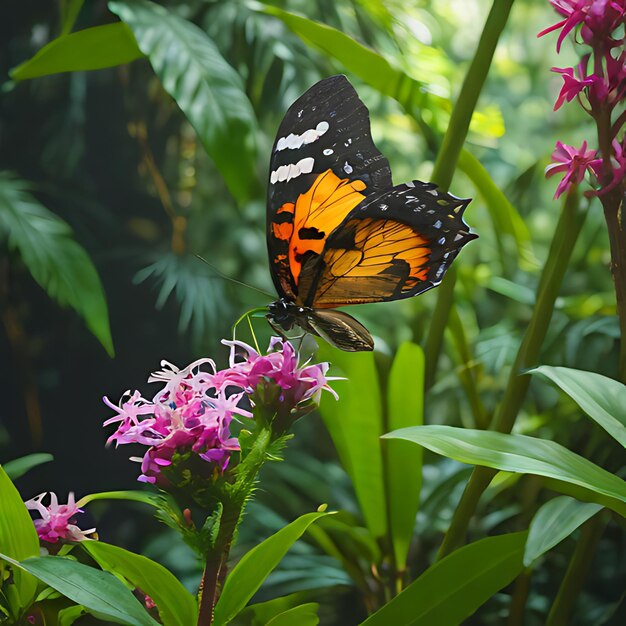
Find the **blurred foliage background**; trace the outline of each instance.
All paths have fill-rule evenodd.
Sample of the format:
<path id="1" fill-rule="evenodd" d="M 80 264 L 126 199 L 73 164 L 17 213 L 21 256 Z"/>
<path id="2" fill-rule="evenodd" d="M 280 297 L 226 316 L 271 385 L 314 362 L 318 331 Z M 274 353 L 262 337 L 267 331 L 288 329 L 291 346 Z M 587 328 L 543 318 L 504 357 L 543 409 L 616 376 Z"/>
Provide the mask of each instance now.
<path id="1" fill-rule="evenodd" d="M 270 148 L 284 111 L 311 83 L 335 73 L 347 73 L 371 113 L 374 139 L 391 164 L 395 182 L 429 178 L 436 151 L 490 5 L 486 0 L 306 0 L 271 2 L 273 8 L 305 15 L 374 50 L 422 87 L 417 93 L 391 95 L 376 87 L 385 78 L 343 58 L 332 30 L 325 50 L 321 39 L 251 3 L 228 0 L 172 0 L 166 9 L 199 25 L 228 64 L 211 66 L 219 81 L 236 72 L 251 106 L 241 126 L 213 142 L 212 157 L 146 60 L 99 71 L 60 74 L 12 84 L 7 73 L 59 34 L 71 3 L 25 1 L 0 7 L 0 172 L 0 350 L 1 354 L 0 461 L 38 450 L 53 453 L 55 462 L 36 469 L 17 483 L 25 498 L 45 490 L 82 493 L 134 487 L 136 471 L 124 454 L 104 447 L 102 394 L 115 399 L 130 386 L 148 392 L 147 377 L 165 359 L 181 366 L 208 354 L 224 365 L 228 351 L 219 343 L 242 312 L 270 301 L 258 292 L 230 283 L 194 256 L 200 254 L 225 275 L 272 292 L 265 247 L 265 192 Z M 445 352 L 428 399 L 425 422 L 471 426 L 473 407 L 465 395 L 461 377 L 470 370 L 479 384 L 484 411 L 492 412 L 530 314 L 537 280 L 560 208 L 552 198 L 556 181 L 545 182 L 542 173 L 557 139 L 577 146 L 594 131 L 576 107 L 551 112 L 561 79 L 548 69 L 576 62 L 569 47 L 556 57 L 553 40 L 535 36 L 556 18 L 545 0 L 517 0 L 499 45 L 466 146 L 504 193 L 504 200 L 488 183 L 476 190 L 477 163 L 463 159 L 450 191 L 474 199 L 465 217 L 480 239 L 464 250 L 456 264 L 459 278 L 455 294 L 460 323 L 446 337 Z M 618 331 L 606 233 L 599 204 L 593 200 L 561 292 L 540 362 L 614 374 Z M 237 549 L 243 551 L 287 521 L 322 502 L 358 514 L 352 489 L 318 416 L 300 423 L 284 464 L 266 468 L 263 490 L 248 512 Z M 313 589 L 315 599 L 325 598 L 321 623 L 351 624 L 359 619 L 352 582 L 334 560 L 302 540 L 271 577 L 257 599 Z M 620 466 L 617 446 L 549 385 L 535 380 L 517 431 L 554 440 L 615 472 Z M 101 505 L 90 508 L 102 538 L 139 550 L 165 563 L 193 588 L 201 574 L 188 551 L 138 507 Z M 418 572 L 440 541 L 469 470 L 460 464 L 427 454 L 421 507 L 416 528 L 422 561 L 412 564 Z M 353 312 L 374 332 L 383 362 L 404 339 L 423 343 L 437 295 L 435 290 L 410 301 L 359 307 Z M 624 536 L 605 533 L 575 624 L 623 623 L 614 608 L 624 587 Z M 527 476 L 511 491 L 495 483 L 489 490 L 475 534 L 522 528 L 532 516 L 537 485 Z M 540 574 L 533 578 L 528 624 L 541 623 L 571 550 L 567 542 L 548 556 Z M 8 245 L 3 234 L 21 207 L 46 227 L 29 263 L 19 245 Z M 73 30 L 117 21 L 105 2 L 96 0 L 84 4 Z M 501 624 L 503 607 L 497 595 L 468 623 Z M 100 292 L 88 258 L 96 268 L 106 298 L 114 356 L 107 355 L 107 317 L 92 309 Z M 216 105 L 200 97 L 200 117 L 210 126 Z M 459 352 L 458 332 L 464 333 L 471 353 Z M 265 343 L 270 333 L 261 319 L 255 329 Z M 227 180 L 214 163 L 228 162 Z"/>

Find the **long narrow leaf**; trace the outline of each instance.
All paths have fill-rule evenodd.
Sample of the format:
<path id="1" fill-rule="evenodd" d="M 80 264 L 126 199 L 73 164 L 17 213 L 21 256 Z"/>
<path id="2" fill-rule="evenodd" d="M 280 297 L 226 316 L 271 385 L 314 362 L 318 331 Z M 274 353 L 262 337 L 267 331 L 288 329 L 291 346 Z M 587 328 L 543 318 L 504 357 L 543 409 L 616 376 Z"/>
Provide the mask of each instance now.
<path id="1" fill-rule="evenodd" d="M 85 29 L 71 34 L 65 34 L 52 41 L 37 52 L 32 58 L 13 69 L 10 73 L 12 79 L 18 81 L 65 72 L 96 70 L 128 63 L 144 56 L 138 47 L 132 32 L 126 24 L 119 22 Z"/>
<path id="2" fill-rule="evenodd" d="M 108 313 L 104 292 L 97 272 L 85 250 L 74 240 L 69 225 L 42 205 L 29 193 L 27 183 L 0 173 L 0 241 L 6 237 L 10 249 L 16 250 L 38 284 L 62 306 L 69 306 L 85 319 L 87 326 L 112 357 L 113 345 L 110 331 Z"/>
<path id="3" fill-rule="evenodd" d="M 151 618 L 146 610 L 123 584 L 112 574 L 93 568 L 68 558 L 47 556 L 30 558 L 20 562 L 10 559 L 12 564 L 23 569 L 76 603 L 84 606 L 91 613 L 100 619 L 130 626 L 156 626 L 157 622 Z M 5 554 L 0 557 L 6 558 Z"/>
<path id="4" fill-rule="evenodd" d="M 241 201 L 247 200 L 256 181 L 254 169 L 254 142 L 256 122 L 252 107 L 245 93 L 241 78 L 221 55 L 212 40 L 197 26 L 149 0 L 135 0 L 131 2 L 109 2 L 109 8 L 131 27 L 140 48 L 147 57 L 166 90 L 174 99 L 196 131 L 205 148 L 215 163 L 234 197 Z"/>
<path id="5" fill-rule="evenodd" d="M 516 577 L 522 569 L 522 559 L 527 532 L 523 532 L 486 538 L 459 549 L 432 566 L 398 595 L 362 623 L 362 626 L 456 626 L 468 617 L 487 600 Z"/>
<path id="6" fill-rule="evenodd" d="M 103 570 L 110 572 L 127 580 L 135 587 L 150 596 L 155 603 L 164 626 L 187 626 L 196 622 L 198 609 L 196 600 L 182 585 L 172 573 L 160 564 L 144 556 L 136 554 L 119 547 L 99 541 L 83 541 L 80 546 L 90 554 Z"/>
<path id="7" fill-rule="evenodd" d="M 623 446 L 626 447 L 626 385 L 597 373 L 562 367 L 541 366 L 527 372 L 531 374 L 538 374 L 546 377 L 558 386 L 566 393 L 595 421 Z"/>
<path id="8" fill-rule="evenodd" d="M 467 150 L 463 149 L 459 155 L 458 164 L 459 169 L 467 175 L 483 198 L 488 210 L 498 238 L 509 236 L 515 244 L 514 248 L 507 246 L 502 248 L 502 253 L 509 254 L 513 249 L 526 266 L 536 266 L 537 262 L 532 251 L 530 233 L 525 223 L 520 215 L 493 180 L 482 164 Z M 509 260 L 503 259 L 505 263 Z"/>
<path id="9" fill-rule="evenodd" d="M 48 462 L 52 461 L 54 457 L 50 454 L 46 453 L 34 453 L 9 461 L 4 464 L 4 469 L 9 477 L 14 480 L 22 476 L 35 467 Z"/>
<path id="10" fill-rule="evenodd" d="M 524 566 L 528 567 L 533 561 L 559 543 L 573 532 L 586 521 L 603 508 L 601 505 L 592 503 L 582 503 L 572 498 L 565 496 L 560 496 L 545 503 L 536 513 L 530 525 L 528 539 L 525 547 L 524 558 Z"/>
<path id="11" fill-rule="evenodd" d="M 422 453 L 408 442 L 397 440 L 388 440 L 386 460 L 387 470 L 387 488 L 390 528 L 396 564 L 399 570 L 404 569 L 419 505 L 422 480 Z M 423 424 L 423 402 L 424 358 L 423 351 L 418 345 L 406 342 L 400 346 L 391 367 L 387 388 L 387 427 L 392 430 Z"/>
<path id="12" fill-rule="evenodd" d="M 0 466 L 0 552 L 17 561 L 31 557 L 39 554 L 39 540 L 32 520 L 19 493 L 9 478 L 2 466 Z M 14 588 L 15 593 L 10 594 L 16 598 L 17 605 L 11 607 L 16 617 L 25 608 L 29 606 L 35 597 L 37 582 L 35 578 L 19 569 L 14 568 L 12 572 L 13 582 L 6 585 Z M 5 581 L 6 575 L 6 563 L 0 559 L 0 581 Z"/>
<path id="13" fill-rule="evenodd" d="M 379 438 L 383 433 L 381 393 L 373 354 L 368 352 L 346 353 L 322 344 L 318 353 L 320 359 L 331 361 L 334 370 L 347 379 L 335 382 L 334 386 L 340 397 L 339 403 L 330 397 L 322 398 L 320 412 L 337 450 L 342 464 L 351 478 L 366 525 L 375 538 L 383 537 L 387 532 L 386 502 L 381 443 Z"/>
<path id="14" fill-rule="evenodd" d="M 214 626 L 224 626 L 240 612 L 258 589 L 269 574 L 279 563 L 292 545 L 301 537 L 310 525 L 320 518 L 330 513 L 316 512 L 303 515 L 264 541 L 248 552 L 244 556 L 227 577 L 221 595 L 215 608 Z"/>
<path id="15" fill-rule="evenodd" d="M 506 471 L 540 475 L 582 487 L 603 497 L 601 503 L 626 517 L 626 482 L 584 458 L 551 441 L 520 435 L 515 435 L 446 426 L 433 425 L 407 428 L 390 433 L 385 437 L 405 439 L 421 445 L 433 451 L 464 463 L 485 466 Z"/>

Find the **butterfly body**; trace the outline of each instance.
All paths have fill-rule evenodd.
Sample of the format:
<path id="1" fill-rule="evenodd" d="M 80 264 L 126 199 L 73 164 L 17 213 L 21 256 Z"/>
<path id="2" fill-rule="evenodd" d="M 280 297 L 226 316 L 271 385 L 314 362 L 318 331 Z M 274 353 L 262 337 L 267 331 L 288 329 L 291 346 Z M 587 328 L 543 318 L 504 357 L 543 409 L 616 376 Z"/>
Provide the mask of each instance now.
<path id="1" fill-rule="evenodd" d="M 269 306 L 268 319 L 273 325 L 286 331 L 297 325 L 306 331 L 320 336 L 341 349 L 350 351 L 373 350 L 373 339 L 363 325 L 345 313 L 333 309 L 344 305 L 397 300 L 420 294 L 440 283 L 447 269 L 463 245 L 474 238 L 461 216 L 469 201 L 438 191 L 435 184 L 414 181 L 393 187 L 388 161 L 377 149 L 371 137 L 368 111 L 345 76 L 333 76 L 314 85 L 290 107 L 279 129 L 272 153 L 268 198 L 267 237 L 271 276 L 280 298 Z"/>

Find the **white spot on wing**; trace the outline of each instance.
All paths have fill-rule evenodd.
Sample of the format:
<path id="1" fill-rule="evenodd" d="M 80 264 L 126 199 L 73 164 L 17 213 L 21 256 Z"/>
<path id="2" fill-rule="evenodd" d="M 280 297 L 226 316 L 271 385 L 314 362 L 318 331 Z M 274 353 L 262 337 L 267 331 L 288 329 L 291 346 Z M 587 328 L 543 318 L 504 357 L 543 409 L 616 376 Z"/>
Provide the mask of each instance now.
<path id="1" fill-rule="evenodd" d="M 316 128 L 306 130 L 300 135 L 292 133 L 285 137 L 279 138 L 276 145 L 276 151 L 281 151 L 285 149 L 298 149 L 304 145 L 312 143 L 318 139 L 322 135 L 327 132 L 330 126 L 327 121 L 323 120 L 317 124 Z"/>
<path id="2" fill-rule="evenodd" d="M 343 168 L 346 174 L 351 174 L 353 171 L 353 169 L 351 165 L 346 161 Z"/>
<path id="3" fill-rule="evenodd" d="M 324 155 L 328 156 L 333 154 L 333 150 L 331 149 L 325 149 L 323 152 Z"/>
<path id="4" fill-rule="evenodd" d="M 310 157 L 307 157 L 294 164 L 282 165 L 275 170 L 271 172 L 270 179 L 271 184 L 288 181 L 297 177 L 301 174 L 307 174 L 312 172 L 314 165 L 314 158 Z"/>

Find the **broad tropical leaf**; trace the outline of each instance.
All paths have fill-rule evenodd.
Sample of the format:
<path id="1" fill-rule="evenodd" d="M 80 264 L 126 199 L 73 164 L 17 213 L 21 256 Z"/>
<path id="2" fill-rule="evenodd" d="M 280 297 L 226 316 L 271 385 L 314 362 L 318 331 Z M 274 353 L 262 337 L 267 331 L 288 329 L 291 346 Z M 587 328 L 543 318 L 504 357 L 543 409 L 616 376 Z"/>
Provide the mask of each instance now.
<path id="1" fill-rule="evenodd" d="M 171 572 L 158 563 L 144 556 L 130 552 L 120 547 L 98 541 L 85 541 L 80 544 L 83 549 L 90 554 L 103 570 L 110 572 L 127 580 L 135 587 L 150 596 L 155 603 L 164 626 L 187 626 L 196 622 L 198 610 L 196 599 L 188 592 Z"/>
<path id="2" fill-rule="evenodd" d="M 39 539 L 30 515 L 19 493 L 9 478 L 2 466 L 0 466 L 0 552 L 17 561 L 39 555 Z M 8 584 L 5 592 L 8 598 L 10 607 L 16 618 L 22 610 L 31 604 L 35 596 L 37 585 L 37 580 L 29 574 L 15 567 L 12 569 L 13 583 Z M 0 559 L 0 581 L 5 581 L 7 576 L 6 567 L 6 562 Z"/>
<path id="3" fill-rule="evenodd" d="M 595 421 L 623 446 L 626 447 L 626 385 L 597 373 L 562 367 L 541 366 L 527 372 L 533 374 L 538 374 L 546 377 L 562 389 Z"/>
<path id="4" fill-rule="evenodd" d="M 386 463 L 387 467 L 386 477 L 389 512 L 389 523 L 397 567 L 402 570 L 405 566 L 419 505 L 422 480 L 422 453 L 408 442 L 390 439 L 387 443 Z M 407 342 L 399 347 L 391 367 L 387 388 L 387 428 L 391 430 L 423 424 L 424 355 L 422 350 L 418 345 Z"/>
<path id="5" fill-rule="evenodd" d="M 341 399 L 339 403 L 330 397 L 322 397 L 320 413 L 332 438 L 342 464 L 352 481 L 365 522 L 372 535 L 377 538 L 384 536 L 387 531 L 386 501 L 381 443 L 379 438 L 383 434 L 382 399 L 374 357 L 371 352 L 347 353 L 326 345 L 319 345 L 318 358 L 331 362 L 341 376 L 345 376 L 345 380 L 335 381 L 334 386 Z"/>
<path id="6" fill-rule="evenodd" d="M 6 239 L 10 250 L 15 250 L 40 286 L 62 306 L 69 306 L 85 319 L 87 326 L 112 357 L 113 345 L 110 331 L 108 313 L 104 292 L 96 270 L 85 250 L 74 239 L 69 225 L 38 202 L 29 192 L 27 183 L 0 172 L 0 239 Z"/>
<path id="7" fill-rule="evenodd" d="M 567 496 L 560 496 L 545 503 L 536 513 L 530 525 L 524 555 L 524 566 L 528 567 L 540 556 L 555 546 L 567 537 L 586 521 L 603 508 L 601 505 L 593 503 L 583 503 Z"/>
<path id="8" fill-rule="evenodd" d="M 433 451 L 461 462 L 489 467 L 510 472 L 534 474 L 584 488 L 595 495 L 594 500 L 612 509 L 626 517 L 626 482 L 584 458 L 551 441 L 525 436 L 437 425 L 429 425 L 402 429 L 384 436 L 390 438 L 398 438 L 412 441 Z"/>
<path id="9" fill-rule="evenodd" d="M 113 575 L 83 564 L 69 558 L 47 556 L 30 558 L 20 562 L 7 559 L 14 565 L 23 569 L 76 603 L 82 605 L 91 613 L 100 619 L 130 626 L 157 626 L 157 622 L 151 618 L 146 610 L 126 587 Z M 6 558 L 4 554 L 0 558 Z"/>
<path id="10" fill-rule="evenodd" d="M 245 93 L 241 78 L 221 55 L 212 40 L 197 26 L 149 0 L 136 0 L 131 2 L 109 2 L 109 8 L 131 27 L 140 49 L 149 59 L 164 88 L 174 99 L 196 131 L 205 148 L 220 171 L 233 196 L 240 201 L 249 199 L 252 187 L 257 183 L 254 167 L 256 121 L 252 107 Z"/>
<path id="11" fill-rule="evenodd" d="M 18 81 L 65 72 L 92 70 L 107 68 L 130 62 L 144 55 L 138 47 L 132 32 L 126 24 L 120 22 L 86 29 L 70 34 L 64 34 L 53 40 L 37 52 L 32 58 L 13 69 L 10 74 L 13 80 Z"/>
<path id="12" fill-rule="evenodd" d="M 485 538 L 457 550 L 432 566 L 398 595 L 362 623 L 362 626 L 455 626 L 461 623 L 494 594 L 512 581 L 522 569 L 522 559 L 527 533 L 523 532 Z"/>

